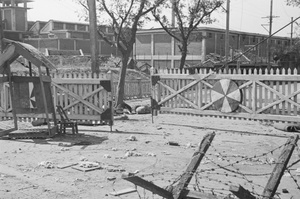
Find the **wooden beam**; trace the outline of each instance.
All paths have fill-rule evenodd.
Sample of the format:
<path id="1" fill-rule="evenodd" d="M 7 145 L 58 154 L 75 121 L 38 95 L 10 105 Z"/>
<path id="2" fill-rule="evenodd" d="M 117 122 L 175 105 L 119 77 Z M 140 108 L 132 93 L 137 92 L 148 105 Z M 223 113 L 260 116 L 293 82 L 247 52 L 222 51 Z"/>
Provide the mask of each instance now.
<path id="1" fill-rule="evenodd" d="M 268 199 L 273 198 L 273 197 L 275 194 L 281 179 L 292 154 L 295 147 L 299 138 L 299 136 L 297 135 L 293 137 L 292 137 L 287 141 L 283 150 L 280 156 L 279 157 L 275 167 L 274 168 L 272 173 L 264 190 L 262 194 L 263 195 L 263 199 Z"/>
<path id="2" fill-rule="evenodd" d="M 172 193 L 152 183 L 141 178 L 140 177 L 127 174 L 122 174 L 122 177 L 123 179 L 133 183 L 134 184 L 152 192 L 153 193 L 163 197 L 164 198 L 169 199 L 173 199 Z"/>
<path id="3" fill-rule="evenodd" d="M 215 195 L 210 194 L 206 193 L 199 192 L 190 190 L 184 190 L 183 193 L 183 198 L 188 199 L 203 199 L 201 198 L 206 199 L 222 199 L 222 198 Z"/>
<path id="4" fill-rule="evenodd" d="M 9 60 L 14 56 L 15 52 L 15 46 L 13 45 L 9 45 L 5 50 L 2 55 L 1 53 L 0 56 L 0 66 L 3 66 L 5 62 Z"/>
<path id="5" fill-rule="evenodd" d="M 174 187 L 172 191 L 174 198 L 174 199 L 178 199 L 183 197 L 184 193 L 184 191 L 188 185 L 192 178 L 200 163 L 209 147 L 215 136 L 215 132 L 205 135 L 197 151 L 194 153 L 192 158 L 185 172 L 183 173 L 181 178 L 178 184 Z"/>
<path id="6" fill-rule="evenodd" d="M 0 137 L 6 136 L 7 135 L 16 130 L 18 129 L 15 128 L 10 128 L 12 129 L 8 129 L 6 130 L 0 131 Z"/>
<path id="7" fill-rule="evenodd" d="M 256 197 L 251 194 L 250 191 L 249 191 L 245 189 L 241 186 L 240 185 L 238 186 L 232 186 L 234 185 L 230 186 L 229 191 L 231 192 L 240 199 L 256 199 Z"/>

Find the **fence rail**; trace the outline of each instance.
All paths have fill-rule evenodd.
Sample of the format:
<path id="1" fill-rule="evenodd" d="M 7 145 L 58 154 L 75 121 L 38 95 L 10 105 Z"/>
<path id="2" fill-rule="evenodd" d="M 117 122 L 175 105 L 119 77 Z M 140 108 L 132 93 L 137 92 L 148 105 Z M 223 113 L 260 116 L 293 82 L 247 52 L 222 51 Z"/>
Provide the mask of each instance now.
<path id="1" fill-rule="evenodd" d="M 300 77 L 297 73 L 296 68 L 294 71 L 282 69 L 282 75 L 277 71 L 270 71 L 270 74 L 264 74 L 263 70 L 258 70 L 254 69 L 253 73 L 249 74 L 241 70 L 233 70 L 226 74 L 224 70 L 220 70 L 218 73 L 204 71 L 198 74 L 191 74 L 186 70 L 182 73 L 178 70 L 163 70 L 151 77 L 153 86 L 152 91 L 152 97 L 157 100 L 163 112 L 193 114 L 198 115 L 227 117 L 260 120 L 285 121 L 290 122 L 299 122 L 300 98 Z M 219 95 L 217 90 L 218 84 L 223 86 Z M 232 90 L 234 89 L 233 83 L 237 85 L 236 91 Z M 234 82 L 227 86 L 225 82 Z M 237 96 L 241 96 L 237 99 L 233 99 Z M 224 91 L 224 86 L 227 87 Z M 236 108 L 231 107 L 236 105 Z"/>

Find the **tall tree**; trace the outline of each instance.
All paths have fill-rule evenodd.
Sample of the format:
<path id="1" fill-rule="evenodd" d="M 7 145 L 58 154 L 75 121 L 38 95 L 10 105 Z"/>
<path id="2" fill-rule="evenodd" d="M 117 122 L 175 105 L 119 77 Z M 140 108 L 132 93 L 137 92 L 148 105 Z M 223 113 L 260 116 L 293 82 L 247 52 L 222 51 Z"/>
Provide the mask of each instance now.
<path id="1" fill-rule="evenodd" d="M 121 54 L 121 58 L 122 62 L 117 89 L 117 93 L 116 106 L 120 104 L 124 101 L 124 89 L 126 73 L 128 61 L 132 53 L 136 37 L 136 33 L 138 28 L 142 27 L 145 22 L 149 19 L 147 16 L 154 9 L 158 6 L 164 3 L 165 0 L 97 0 L 99 10 L 97 10 L 101 13 L 97 16 L 100 16 L 98 21 L 101 21 L 102 25 L 106 25 L 110 26 L 113 33 L 114 37 L 109 37 L 106 32 L 104 32 L 99 27 L 98 33 L 103 40 L 111 46 L 115 46 Z M 77 0 L 78 4 L 79 3 L 87 9 L 86 1 L 82 0 Z"/>
<path id="2" fill-rule="evenodd" d="M 200 24 L 209 24 L 215 21 L 210 15 L 218 8 L 222 6 L 224 0 L 171 0 L 167 3 L 163 4 L 155 9 L 153 9 L 152 13 L 156 21 L 158 21 L 162 28 L 172 37 L 178 42 L 178 47 L 181 53 L 180 69 L 183 69 L 186 59 L 188 52 L 188 48 L 189 42 L 193 39 L 193 31 L 195 31 Z M 170 21 L 168 16 L 164 14 L 166 9 L 172 9 L 175 16 L 176 22 L 175 28 Z"/>

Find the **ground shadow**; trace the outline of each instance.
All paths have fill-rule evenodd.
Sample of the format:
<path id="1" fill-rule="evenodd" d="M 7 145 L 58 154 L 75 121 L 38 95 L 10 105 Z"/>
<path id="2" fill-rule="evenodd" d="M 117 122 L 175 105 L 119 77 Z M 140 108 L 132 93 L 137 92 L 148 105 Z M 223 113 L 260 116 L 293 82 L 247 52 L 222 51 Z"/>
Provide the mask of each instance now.
<path id="1" fill-rule="evenodd" d="M 108 140 L 108 136 L 104 136 L 88 135 L 80 133 L 75 135 L 71 134 L 58 134 L 53 137 L 44 139 L 8 139 L 11 141 L 27 143 L 39 144 L 43 144 L 56 145 L 63 147 L 82 146 L 83 146 L 82 149 L 86 148 L 87 146 L 94 145 L 98 145 L 102 143 L 107 140 Z"/>

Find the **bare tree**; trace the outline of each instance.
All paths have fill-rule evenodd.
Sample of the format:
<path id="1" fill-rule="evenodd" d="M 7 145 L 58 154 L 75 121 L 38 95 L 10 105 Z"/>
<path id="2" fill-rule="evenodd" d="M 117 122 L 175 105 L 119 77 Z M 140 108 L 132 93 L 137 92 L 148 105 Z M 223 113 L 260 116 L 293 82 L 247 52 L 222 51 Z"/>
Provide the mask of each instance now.
<path id="1" fill-rule="evenodd" d="M 286 0 L 287 4 L 288 5 L 295 6 L 299 7 L 300 5 L 300 0 Z"/>
<path id="2" fill-rule="evenodd" d="M 106 25 L 110 26 L 113 32 L 114 37 L 109 37 L 106 32 L 103 32 L 99 27 L 98 33 L 103 40 L 110 45 L 116 47 L 121 54 L 121 58 L 122 62 L 117 89 L 117 93 L 116 106 L 120 104 L 124 101 L 124 89 L 126 73 L 127 66 L 129 58 L 132 54 L 133 48 L 136 38 L 136 33 L 138 29 L 143 26 L 145 22 L 149 19 L 147 16 L 150 12 L 158 6 L 164 3 L 165 0 L 106 0 L 97 0 L 99 11 L 99 21 L 103 22 L 104 21 Z M 77 0 L 77 2 L 87 9 L 86 1 L 82 0 Z"/>
<path id="3" fill-rule="evenodd" d="M 158 21 L 162 28 L 172 37 L 179 43 L 178 47 L 181 53 L 180 69 L 183 69 L 186 59 L 188 52 L 188 46 L 189 42 L 193 39 L 192 36 L 193 31 L 195 31 L 200 24 L 209 24 L 215 21 L 211 16 L 212 13 L 223 4 L 223 0 L 170 0 L 170 2 L 162 5 L 153 10 L 152 13 L 156 21 Z M 174 13 L 176 21 L 176 25 L 174 28 L 165 14 L 167 9 L 171 9 Z"/>

